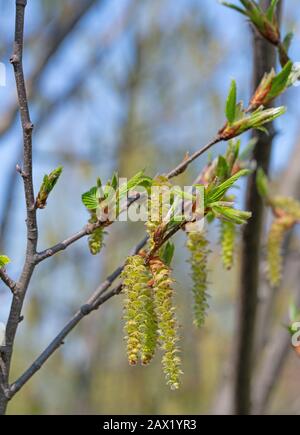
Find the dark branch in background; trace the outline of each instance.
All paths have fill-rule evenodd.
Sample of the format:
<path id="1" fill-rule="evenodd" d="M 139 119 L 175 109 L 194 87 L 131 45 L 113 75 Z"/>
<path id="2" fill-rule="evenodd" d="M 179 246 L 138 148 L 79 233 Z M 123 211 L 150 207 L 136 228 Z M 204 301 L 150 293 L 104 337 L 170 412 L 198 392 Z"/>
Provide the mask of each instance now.
<path id="1" fill-rule="evenodd" d="M 274 328 L 266 348 L 263 360 L 255 379 L 254 385 L 253 402 L 253 414 L 257 414 L 261 415 L 265 413 L 270 404 L 270 400 L 280 378 L 280 375 L 292 350 L 291 340 L 291 336 L 288 330 L 283 326 L 291 324 L 288 315 L 278 327 Z M 287 254 L 287 265 L 285 275 L 290 278 L 291 275 L 296 266 L 297 273 L 294 281 L 295 291 L 296 289 L 295 303 L 298 307 L 300 304 L 300 293 L 299 286 L 300 270 L 298 264 L 296 265 L 291 259 L 292 254 Z M 289 261 L 292 266 L 290 267 Z"/>
<path id="2" fill-rule="evenodd" d="M 281 325 L 288 325 L 290 322 L 288 315 L 274 331 L 270 322 L 266 325 L 268 338 L 264 355 L 254 382 L 254 393 L 253 414 L 264 414 L 268 410 L 273 393 L 277 387 L 280 375 L 286 363 L 291 352 L 291 338 L 286 329 Z M 286 196 L 290 195 L 300 200 L 300 176 L 299 171 L 300 149 L 300 142 L 298 141 L 293 150 L 287 168 L 280 176 L 280 194 Z M 294 232 L 290 234 L 287 243 L 283 282 L 291 282 L 291 286 L 295 288 L 295 304 L 300 307 L 299 270 L 299 265 L 298 260 L 293 258 L 292 245 Z M 271 298 L 267 303 L 271 305 L 271 312 L 275 301 Z"/>
<path id="3" fill-rule="evenodd" d="M 253 373 L 256 317 L 259 280 L 259 271 L 264 205 L 256 187 L 256 170 L 249 178 L 247 186 L 247 192 L 245 209 L 252 212 L 252 217 L 244 229 L 242 244 L 242 251 L 240 281 L 237 334 L 234 388 L 234 413 L 239 414 L 249 414 L 251 410 L 251 381 Z M 258 34 L 254 33 L 253 41 L 254 55 L 253 85 L 254 89 L 259 85 L 262 76 L 276 66 L 276 56 L 275 49 Z M 268 174 L 272 145 L 272 140 L 274 136 L 274 129 L 270 127 L 270 136 L 255 131 L 253 135 L 258 141 L 253 153 L 258 167 L 262 167 Z M 261 2 L 265 8 L 270 5 L 271 0 L 265 0 Z"/>

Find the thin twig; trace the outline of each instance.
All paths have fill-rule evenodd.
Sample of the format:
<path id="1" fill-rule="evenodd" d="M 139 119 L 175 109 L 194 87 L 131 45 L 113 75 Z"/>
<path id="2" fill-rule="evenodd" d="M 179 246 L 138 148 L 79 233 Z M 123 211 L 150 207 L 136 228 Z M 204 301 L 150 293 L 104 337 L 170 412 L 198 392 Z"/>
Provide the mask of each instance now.
<path id="1" fill-rule="evenodd" d="M 1 279 L 11 291 L 14 294 L 16 290 L 17 286 L 17 283 L 9 277 L 5 269 L 4 268 L 0 268 L 0 277 Z"/>

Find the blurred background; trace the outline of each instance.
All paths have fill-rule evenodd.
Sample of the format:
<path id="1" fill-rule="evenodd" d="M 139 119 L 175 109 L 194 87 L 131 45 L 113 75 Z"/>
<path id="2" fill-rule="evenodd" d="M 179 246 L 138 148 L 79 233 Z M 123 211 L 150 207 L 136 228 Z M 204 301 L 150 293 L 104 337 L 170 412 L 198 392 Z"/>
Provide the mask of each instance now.
<path id="1" fill-rule="evenodd" d="M 240 99 L 248 100 L 251 90 L 252 60 L 252 35 L 244 17 L 211 0 L 29 0 L 27 9 L 24 62 L 34 129 L 34 177 L 37 190 L 44 174 L 62 164 L 64 172 L 45 210 L 38 213 L 40 232 L 39 249 L 44 249 L 77 231 L 87 222 L 88 216 L 81 202 L 81 194 L 94 185 L 97 175 L 106 180 L 116 169 L 122 177 L 132 176 L 143 167 L 150 176 L 175 166 L 187 151 L 192 152 L 211 139 L 224 122 L 224 103 L 231 78 L 237 79 Z M 181 343 L 184 375 L 181 390 L 172 392 L 166 387 L 158 358 L 147 368 L 128 368 L 123 337 L 122 296 L 114 298 L 82 322 L 68 338 L 65 344 L 11 403 L 8 413 L 53 414 L 192 414 L 225 412 L 228 400 L 227 386 L 231 371 L 237 296 L 239 245 L 234 269 L 228 273 L 221 266 L 217 226 L 210 230 L 211 247 L 210 266 L 210 311 L 203 331 L 194 330 L 191 313 L 191 283 L 184 238 L 177 237 L 174 270 L 177 281 L 176 301 L 181 329 Z M 17 340 L 12 377 L 17 377 L 45 347 L 97 285 L 125 259 L 128 251 L 144 235 L 143 223 L 115 223 L 106 236 L 105 247 L 99 256 L 91 257 L 85 239 L 40 265 L 35 274 L 26 302 Z M 0 88 L 0 251 L 11 257 L 10 273 L 16 279 L 22 265 L 25 243 L 24 202 L 22 181 L 15 171 L 16 164 L 22 162 L 20 121 L 17 113 L 15 83 L 9 60 L 13 47 L 14 1 L 0 0 L 0 61 L 6 64 L 7 85 Z M 300 116 L 300 88 L 292 88 L 279 102 L 288 105 L 288 113 L 277 122 L 272 161 L 272 176 L 280 191 L 294 195 L 300 185 L 295 155 L 300 156 L 299 122 Z M 266 412 L 300 414 L 300 359 L 292 350 L 285 355 L 283 369 Z M 263 331 L 268 337 L 284 328 L 282 320 L 299 282 L 298 236 L 295 232 L 283 286 L 278 292 L 268 329 Z M 291 53 L 292 59 L 300 61 L 300 12 L 297 0 L 285 1 L 283 25 L 285 29 L 296 29 Z M 11 296 L 0 282 L 0 321 L 6 322 Z M 181 179 L 189 184 L 207 161 L 207 154 L 193 164 L 190 171 Z M 210 152 L 213 156 L 225 151 L 225 144 L 219 144 Z M 241 183 L 238 197 L 242 205 L 244 188 Z M 262 281 L 265 291 L 267 286 L 262 272 Z"/>

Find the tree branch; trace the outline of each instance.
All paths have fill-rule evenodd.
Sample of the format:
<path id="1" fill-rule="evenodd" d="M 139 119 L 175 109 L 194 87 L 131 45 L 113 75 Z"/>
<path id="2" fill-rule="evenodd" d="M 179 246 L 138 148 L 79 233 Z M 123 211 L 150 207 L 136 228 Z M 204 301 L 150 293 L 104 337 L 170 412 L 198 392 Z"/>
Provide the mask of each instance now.
<path id="1" fill-rule="evenodd" d="M 23 134 L 23 151 L 24 163 L 23 167 L 24 177 L 23 176 L 27 218 L 26 222 L 27 232 L 27 242 L 26 255 L 22 273 L 17 286 L 18 291 L 14 294 L 6 329 L 6 351 L 1 357 L 1 366 L 6 369 L 1 369 L 4 386 L 8 381 L 14 341 L 21 315 L 23 303 L 28 286 L 35 267 L 34 262 L 38 237 L 38 233 L 36 217 L 32 172 L 32 134 L 33 126 L 30 117 L 22 62 L 23 60 L 23 46 L 24 30 L 25 8 L 27 4 L 27 0 L 16 0 L 15 38 L 13 54 L 11 60 L 14 69 Z M 7 404 L 7 398 L 4 390 L 0 391 L 0 414 L 5 413 Z"/>
<path id="2" fill-rule="evenodd" d="M 236 354 L 234 388 L 234 403 L 235 413 L 240 414 L 249 414 L 251 409 L 251 381 L 253 370 L 256 319 L 259 279 L 259 269 L 261 245 L 261 236 L 263 221 L 263 202 L 256 188 L 256 172 L 255 170 L 248 180 L 247 189 L 246 204 L 245 209 L 252 212 L 252 217 L 244 229 L 242 244 L 242 250 L 240 282 L 240 299 L 238 309 L 238 317 Z M 275 49 L 255 32 L 253 41 L 254 47 L 254 62 L 253 81 L 254 89 L 256 89 L 260 82 L 263 75 L 277 65 L 276 64 Z M 259 140 L 254 150 L 254 157 L 258 167 L 262 167 L 266 173 L 268 173 L 272 146 L 272 140 L 274 136 L 274 129 L 272 129 L 269 137 L 260 132 L 254 132 L 253 136 Z M 270 6 L 270 0 L 265 0 L 262 2 L 264 7 Z"/>

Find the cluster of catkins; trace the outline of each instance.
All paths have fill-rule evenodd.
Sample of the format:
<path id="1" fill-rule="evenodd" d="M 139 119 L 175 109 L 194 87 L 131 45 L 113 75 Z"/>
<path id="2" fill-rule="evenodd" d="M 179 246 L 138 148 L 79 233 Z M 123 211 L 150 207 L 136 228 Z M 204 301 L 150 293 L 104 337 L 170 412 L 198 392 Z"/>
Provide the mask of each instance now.
<path id="1" fill-rule="evenodd" d="M 173 281 L 170 276 L 170 268 L 158 257 L 152 258 L 147 266 L 145 263 L 145 258 L 141 255 L 136 255 L 128 258 L 123 273 L 123 290 L 125 294 L 125 300 L 124 317 L 126 322 L 125 327 L 129 365 L 136 365 L 140 359 L 143 365 L 149 364 L 154 356 L 158 344 L 163 352 L 162 362 L 167 384 L 173 389 L 178 389 L 181 371 L 178 344 L 178 329 L 173 302 Z"/>
<path id="2" fill-rule="evenodd" d="M 194 322 L 197 327 L 203 327 L 208 307 L 208 269 L 209 243 L 204 232 L 200 227 L 199 220 L 206 218 L 209 223 L 216 217 L 220 219 L 222 256 L 224 267 L 229 270 L 232 266 L 236 232 L 236 223 L 242 223 L 239 218 L 244 215 L 232 209 L 232 197 L 227 196 L 227 191 L 233 182 L 231 177 L 239 173 L 242 168 L 242 162 L 238 160 L 240 142 L 231 142 L 224 158 L 220 157 L 209 163 L 202 173 L 200 183 L 206 190 L 206 203 L 203 216 L 197 218 L 194 222 L 176 226 L 172 221 L 170 212 L 171 208 L 164 210 L 164 188 L 170 188 L 170 182 L 161 176 L 154 180 L 148 205 L 151 217 L 146 224 L 147 231 L 149 238 L 147 250 L 128 258 L 122 275 L 125 300 L 124 313 L 128 360 L 130 365 L 135 365 L 139 362 L 143 365 L 149 364 L 153 357 L 158 346 L 163 350 L 162 363 L 168 386 L 176 390 L 179 386 L 181 371 L 181 364 L 178 345 L 178 328 L 173 301 L 174 292 L 173 287 L 174 281 L 171 277 L 170 260 L 170 246 L 166 245 L 166 241 L 173 230 L 184 230 L 187 237 L 187 247 L 190 253 L 191 276 L 193 280 Z M 157 191 L 156 187 L 163 188 Z M 214 198 L 209 202 L 208 198 Z"/>

